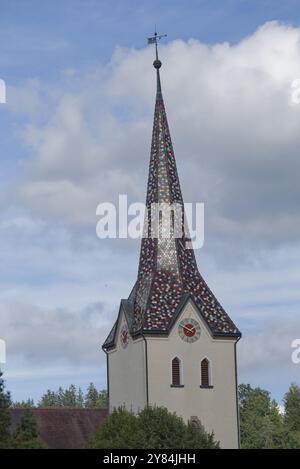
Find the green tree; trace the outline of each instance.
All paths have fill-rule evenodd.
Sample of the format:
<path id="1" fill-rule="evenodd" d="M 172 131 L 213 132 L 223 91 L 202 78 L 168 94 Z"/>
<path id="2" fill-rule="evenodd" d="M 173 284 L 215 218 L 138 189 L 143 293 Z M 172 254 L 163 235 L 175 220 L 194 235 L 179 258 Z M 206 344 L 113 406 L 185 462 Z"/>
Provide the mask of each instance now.
<path id="1" fill-rule="evenodd" d="M 241 440 L 242 448 L 258 449 L 285 448 L 294 447 L 295 443 L 286 429 L 282 415 L 280 415 L 277 403 L 271 399 L 269 392 L 260 388 L 253 389 L 248 383 L 247 385 L 241 384 L 239 388 L 240 420 Z"/>
<path id="2" fill-rule="evenodd" d="M 46 446 L 41 440 L 36 420 L 31 410 L 27 409 L 24 412 L 13 436 L 13 444 L 14 448 L 19 449 L 39 449 L 46 448 Z"/>
<path id="3" fill-rule="evenodd" d="M 58 407 L 60 406 L 58 396 L 56 392 L 50 390 L 46 390 L 48 391 L 43 395 L 38 404 L 38 407 Z"/>
<path id="4" fill-rule="evenodd" d="M 292 383 L 288 391 L 284 396 L 285 416 L 284 420 L 287 427 L 290 431 L 300 432 L 300 386 L 294 383 Z"/>
<path id="5" fill-rule="evenodd" d="M 101 427 L 93 439 L 88 443 L 88 448 L 99 449 L 109 448 L 114 449 L 130 448 L 134 449 L 142 446 L 138 446 L 138 427 L 137 420 L 134 414 L 122 408 L 113 411 Z"/>
<path id="6" fill-rule="evenodd" d="M 84 408 L 84 396 L 82 391 L 79 387 L 78 392 L 75 385 L 71 384 L 68 388 L 64 389 L 60 386 L 57 392 L 49 390 L 43 395 L 38 404 L 38 407 L 55 407 L 80 408 Z"/>
<path id="7" fill-rule="evenodd" d="M 300 388 L 296 383 L 292 383 L 288 391 L 284 397 L 284 401 L 285 411 L 284 422 L 286 430 L 289 435 L 290 447 L 295 448 L 300 448 Z"/>
<path id="8" fill-rule="evenodd" d="M 86 408 L 106 408 L 108 405 L 107 391 L 105 390 L 98 391 L 93 383 L 90 383 L 88 387 L 87 392 L 85 396 L 85 401 L 84 403 Z"/>
<path id="9" fill-rule="evenodd" d="M 94 384 L 92 383 L 90 383 L 87 389 L 87 391 L 85 397 L 85 407 L 90 408 L 98 407 L 97 406 L 97 402 L 99 397 L 98 392 Z"/>
<path id="10" fill-rule="evenodd" d="M 57 403 L 58 407 L 64 407 L 66 402 L 65 397 L 65 390 L 61 387 L 60 386 L 56 394 L 57 398 Z"/>
<path id="11" fill-rule="evenodd" d="M 77 407 L 82 408 L 84 408 L 84 403 L 85 399 L 82 389 L 79 387 L 77 395 Z"/>
<path id="12" fill-rule="evenodd" d="M 214 448 L 218 447 L 218 443 L 214 442 L 213 434 L 206 433 L 204 429 L 200 429 L 189 423 L 185 423 L 182 418 L 178 416 L 174 413 L 170 413 L 165 407 L 147 407 L 140 412 L 137 418 L 139 429 L 139 437 L 143 448 L 168 449 L 178 448 L 179 449 Z"/>
<path id="13" fill-rule="evenodd" d="M 107 391 L 105 390 L 98 391 L 92 382 L 90 384 L 85 395 L 84 394 L 79 386 L 78 391 L 75 385 L 71 384 L 68 388 L 64 389 L 61 387 L 56 391 L 47 390 L 47 392 L 43 395 L 38 403 L 38 407 L 56 407 L 79 408 L 105 408 L 108 406 Z M 28 407 L 32 407 L 30 404 Z M 28 401 L 29 405 L 30 401 Z"/>
<path id="14" fill-rule="evenodd" d="M 25 401 L 19 401 L 13 402 L 12 407 L 15 408 L 23 408 L 28 409 L 35 408 L 34 400 L 30 398 L 29 398 Z"/>
<path id="15" fill-rule="evenodd" d="M 122 408 L 113 411 L 102 426 L 96 435 L 87 446 L 90 448 L 103 448 L 122 449 L 126 448 L 133 449 L 141 448 L 145 449 L 150 448 L 158 449 L 177 448 L 182 449 L 205 448 L 217 448 L 220 446 L 214 440 L 213 435 L 200 430 L 189 424 L 185 424 L 183 420 L 175 414 L 170 413 L 167 409 L 160 407 L 147 407 L 137 415 Z"/>
<path id="16" fill-rule="evenodd" d="M 100 408 L 107 408 L 108 406 L 108 395 L 107 390 L 100 390 L 98 394 L 98 399 L 95 407 Z"/>
<path id="17" fill-rule="evenodd" d="M 5 390 L 5 383 L 3 377 L 3 373 L 0 369 L 0 448 L 7 448 L 11 446 L 11 439 L 9 430 L 11 422 L 10 415 L 11 398 L 9 392 Z"/>
<path id="18" fill-rule="evenodd" d="M 77 390 L 75 385 L 71 384 L 66 390 L 60 390 L 59 393 L 61 402 L 61 406 L 64 407 L 74 408 L 79 407 Z"/>

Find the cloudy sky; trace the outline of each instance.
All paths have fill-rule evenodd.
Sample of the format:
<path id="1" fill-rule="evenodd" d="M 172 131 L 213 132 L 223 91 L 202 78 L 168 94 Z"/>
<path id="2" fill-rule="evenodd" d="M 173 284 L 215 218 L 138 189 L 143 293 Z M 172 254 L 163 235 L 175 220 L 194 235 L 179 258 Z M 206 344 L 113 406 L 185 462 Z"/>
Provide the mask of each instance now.
<path id="1" fill-rule="evenodd" d="M 211 1 L 65 0 L 46 2 L 35 0 L 0 0 L 0 76 L 7 84 L 7 104 L 0 104 L 1 193 L 0 204 L 0 337 L 7 343 L 7 363 L 2 367 L 14 399 L 38 398 L 44 391 L 73 383 L 84 388 L 92 380 L 101 388 L 106 386 L 105 358 L 101 345 L 117 314 L 120 299 L 128 296 L 136 277 L 140 242 L 124 240 L 99 240 L 96 236 L 96 207 L 101 202 L 117 200 L 119 194 L 128 194 L 129 201 L 144 201 L 150 148 L 155 90 L 152 48 L 146 45 L 146 36 L 153 34 L 154 24 L 169 37 L 161 45 L 163 90 L 185 202 L 205 202 L 205 245 L 197 253 L 199 269 L 218 298 L 243 333 L 239 348 L 239 381 L 266 387 L 279 402 L 292 381 L 300 382 L 300 366 L 291 362 L 291 341 L 300 337 L 300 239 L 299 205 L 300 201 L 300 105 L 292 101 L 292 82 L 300 77 L 300 1 L 235 0 Z"/>

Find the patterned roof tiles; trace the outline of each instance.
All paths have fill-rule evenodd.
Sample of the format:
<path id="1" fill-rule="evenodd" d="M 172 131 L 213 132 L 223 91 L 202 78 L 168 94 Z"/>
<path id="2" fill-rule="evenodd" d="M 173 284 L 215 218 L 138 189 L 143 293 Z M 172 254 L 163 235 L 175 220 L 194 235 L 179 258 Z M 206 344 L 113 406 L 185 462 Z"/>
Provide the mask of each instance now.
<path id="1" fill-rule="evenodd" d="M 188 295 L 192 297 L 202 316 L 214 336 L 240 337 L 241 334 L 211 291 L 198 270 L 194 252 L 187 244 L 189 237 L 184 225 L 184 216 L 182 220 L 182 238 L 177 238 L 171 235 L 166 238 L 159 230 L 158 237 L 152 236 L 151 225 L 151 207 L 153 203 L 176 204 L 183 209 L 183 201 L 171 138 L 163 99 L 160 86 L 159 70 L 157 70 L 157 89 L 147 190 L 146 205 L 146 219 L 148 223 L 145 231 L 149 236 L 142 239 L 137 281 L 127 301 L 130 306 L 130 329 L 132 334 L 147 332 L 166 334 L 182 302 L 183 297 Z M 103 346 L 106 348 L 114 344 L 114 327 Z"/>

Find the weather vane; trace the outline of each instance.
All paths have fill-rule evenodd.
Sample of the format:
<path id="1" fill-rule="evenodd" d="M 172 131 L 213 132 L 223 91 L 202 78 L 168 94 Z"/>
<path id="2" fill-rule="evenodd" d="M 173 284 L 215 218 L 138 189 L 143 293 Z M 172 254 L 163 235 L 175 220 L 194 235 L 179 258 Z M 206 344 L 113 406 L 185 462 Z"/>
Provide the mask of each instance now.
<path id="1" fill-rule="evenodd" d="M 159 35 L 158 34 L 156 31 L 156 27 L 155 26 L 155 31 L 154 36 L 148 38 L 148 44 L 155 44 L 156 54 L 156 61 L 158 61 L 158 43 L 161 39 L 162 38 L 167 36 L 167 34 Z"/>

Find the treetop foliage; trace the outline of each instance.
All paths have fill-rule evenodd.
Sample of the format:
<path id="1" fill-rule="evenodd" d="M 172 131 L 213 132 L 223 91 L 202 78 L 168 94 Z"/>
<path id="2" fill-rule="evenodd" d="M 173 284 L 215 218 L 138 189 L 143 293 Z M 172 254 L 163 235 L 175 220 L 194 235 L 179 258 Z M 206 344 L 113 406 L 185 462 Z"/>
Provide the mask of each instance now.
<path id="1" fill-rule="evenodd" d="M 120 449 L 127 448 L 137 449 L 138 448 L 149 449 L 153 448 L 158 449 L 184 449 L 207 448 L 215 449 L 219 447 L 218 443 L 214 441 L 214 436 L 201 430 L 190 424 L 186 424 L 182 419 L 175 414 L 162 407 L 152 407 L 148 406 L 136 415 L 126 409 L 120 408 L 113 411 L 101 427 L 97 434 L 88 444 L 88 448 L 98 449 L 101 448 L 116 448 Z"/>
<path id="2" fill-rule="evenodd" d="M 175 449 L 218 448 L 218 444 L 214 439 L 214 435 L 205 432 L 204 428 L 197 428 L 191 424 L 187 424 L 178 416 L 161 407 L 147 407 L 136 415 L 122 408 L 113 411 L 92 440 L 88 443 L 89 448 L 113 448 Z M 277 404 L 271 397 L 269 392 L 258 387 L 253 388 L 248 384 L 240 384 L 239 389 L 239 398 L 241 441 L 242 448 L 274 449 L 279 448 L 300 448 L 300 386 L 293 382 L 284 397 L 284 414 L 281 413 Z M 0 448 L 46 448 L 40 437 L 35 417 L 30 409 L 35 407 L 33 400 L 12 403 L 10 393 L 6 390 L 3 375 L 0 369 Z M 38 403 L 38 407 L 107 408 L 107 394 L 106 390 L 98 391 L 91 382 L 85 394 L 73 384 L 64 390 L 61 386 L 56 392 L 48 390 Z M 17 407 L 26 409 L 13 435 L 10 429 L 11 422 L 10 413 L 10 407 Z"/>
<path id="3" fill-rule="evenodd" d="M 9 444 L 10 438 L 9 427 L 10 429 L 10 413 L 9 409 L 11 405 L 11 400 L 10 393 L 5 390 L 5 385 L 2 372 L 0 369 L 0 448 L 5 448 Z"/>
<path id="4" fill-rule="evenodd" d="M 12 444 L 13 448 L 18 449 L 41 449 L 46 448 L 46 446 L 41 439 L 40 436 L 36 420 L 33 414 L 30 409 L 26 409 L 23 414 L 14 434 L 13 433 Z"/>
<path id="5" fill-rule="evenodd" d="M 271 399 L 269 392 L 258 387 L 253 389 L 249 384 L 243 384 L 239 386 L 240 425 L 241 435 L 241 447 L 247 449 L 271 449 L 280 448 L 284 449 L 300 447 L 300 440 L 299 435 L 296 430 L 300 427 L 300 391 L 299 387 L 295 385 L 291 385 L 290 389 L 285 396 L 285 414 L 281 415 L 276 401 Z"/>
<path id="6" fill-rule="evenodd" d="M 64 389 L 61 387 L 56 391 L 47 390 L 45 394 L 41 398 L 37 405 L 37 407 L 43 408 L 54 407 L 58 408 L 62 407 L 67 408 L 105 408 L 108 406 L 106 389 L 98 391 L 93 383 L 90 383 L 85 394 L 83 392 L 80 387 L 78 389 L 75 385 L 71 384 L 68 388 Z M 26 400 L 28 401 L 14 402 L 12 407 L 19 408 L 32 408 L 36 407 L 34 401 L 31 399 Z"/>

